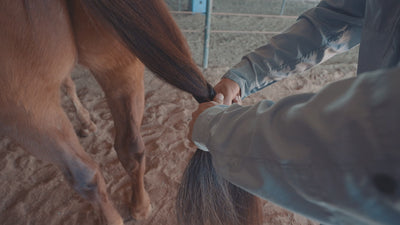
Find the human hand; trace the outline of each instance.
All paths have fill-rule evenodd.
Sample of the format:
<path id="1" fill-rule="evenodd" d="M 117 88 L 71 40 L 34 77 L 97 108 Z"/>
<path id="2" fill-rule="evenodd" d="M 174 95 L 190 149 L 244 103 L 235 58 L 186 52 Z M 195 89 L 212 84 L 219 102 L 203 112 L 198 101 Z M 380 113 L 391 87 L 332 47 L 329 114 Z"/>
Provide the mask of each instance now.
<path id="1" fill-rule="evenodd" d="M 241 92 L 240 88 L 238 84 L 232 80 L 227 78 L 222 78 L 220 81 L 214 88 L 217 94 L 220 93 L 224 96 L 223 103 L 223 104 L 227 105 L 231 105 L 232 103 L 236 103 L 241 104 Z"/>
<path id="2" fill-rule="evenodd" d="M 212 101 L 203 103 L 198 106 L 197 110 L 192 113 L 192 118 L 190 122 L 189 123 L 189 129 L 188 138 L 193 145 L 192 138 L 192 134 L 194 125 L 196 121 L 196 120 L 201 113 L 207 109 L 214 106 L 223 104 L 224 98 L 224 96 L 220 93 L 219 93 L 215 96 L 214 101 Z"/>

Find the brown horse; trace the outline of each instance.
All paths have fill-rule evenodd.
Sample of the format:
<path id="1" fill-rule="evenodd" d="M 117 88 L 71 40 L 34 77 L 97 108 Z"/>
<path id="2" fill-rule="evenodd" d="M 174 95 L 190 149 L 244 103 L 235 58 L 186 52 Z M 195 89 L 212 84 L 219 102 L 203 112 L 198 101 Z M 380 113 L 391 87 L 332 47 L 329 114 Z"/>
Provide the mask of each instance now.
<path id="1" fill-rule="evenodd" d="M 60 105 L 60 86 L 64 82 L 68 88 L 66 92 L 74 92 L 74 86 L 69 77 L 70 72 L 77 62 L 89 68 L 104 91 L 112 114 L 116 130 L 114 146 L 121 163 L 132 179 L 132 214 L 135 219 L 145 219 L 151 211 L 150 199 L 144 188 L 143 180 L 145 164 L 144 152 L 145 148 L 139 132 L 144 109 L 143 71 L 145 66 L 172 85 L 190 93 L 199 101 L 210 100 L 212 90 L 191 58 L 188 46 L 162 0 L 43 0 L 39 1 L 19 0 L 1 0 L 0 5 L 0 135 L 8 135 L 34 156 L 52 163 L 59 168 L 73 188 L 102 212 L 107 224 L 123 224 L 123 220 L 114 207 L 107 194 L 104 180 L 98 166 L 82 148 L 70 122 Z M 229 217 L 223 216 L 212 220 L 213 215 L 192 210 L 187 211 L 181 203 L 177 208 L 189 212 L 183 216 L 194 218 L 205 217 L 205 221 L 219 221 L 224 224 L 231 224 Z M 88 131 L 96 127 L 91 123 L 87 112 L 79 112 L 78 104 L 78 114 L 83 115 L 81 120 Z M 210 209 L 222 214 L 232 215 L 216 207 Z M 209 186 L 206 194 L 218 198 L 212 194 L 213 187 Z M 190 196 L 183 201 L 191 202 Z M 73 98 L 74 103 L 78 100 Z"/>

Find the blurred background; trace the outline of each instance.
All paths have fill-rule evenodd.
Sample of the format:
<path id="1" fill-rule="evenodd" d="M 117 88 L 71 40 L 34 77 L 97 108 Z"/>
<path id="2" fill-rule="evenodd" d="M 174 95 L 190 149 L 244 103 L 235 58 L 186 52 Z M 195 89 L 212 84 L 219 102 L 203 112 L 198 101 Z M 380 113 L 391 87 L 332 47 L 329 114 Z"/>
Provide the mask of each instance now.
<path id="1" fill-rule="evenodd" d="M 210 21 L 209 51 L 207 60 L 209 67 L 217 67 L 225 66 L 230 67 L 237 63 L 243 56 L 256 48 L 266 44 L 272 36 L 283 31 L 295 22 L 298 16 L 305 11 L 317 5 L 319 1 L 315 0 L 213 0 Z M 186 37 L 192 52 L 193 58 L 200 67 L 204 65 L 204 57 L 206 17 L 207 0 L 165 0 L 169 7 L 176 21 Z M 335 57 L 327 63 L 357 62 L 358 49 L 356 48 L 340 57 Z"/>

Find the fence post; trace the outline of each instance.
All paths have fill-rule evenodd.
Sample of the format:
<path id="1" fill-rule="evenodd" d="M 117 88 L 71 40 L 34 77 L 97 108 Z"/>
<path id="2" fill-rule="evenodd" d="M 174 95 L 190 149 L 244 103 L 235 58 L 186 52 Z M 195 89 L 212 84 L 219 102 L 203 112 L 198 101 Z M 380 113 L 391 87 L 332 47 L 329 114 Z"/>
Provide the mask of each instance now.
<path id="1" fill-rule="evenodd" d="M 210 42 L 211 24 L 212 5 L 213 0 L 207 0 L 207 6 L 205 24 L 205 31 L 204 42 L 203 61 L 203 67 L 204 69 L 208 68 L 208 64 L 209 48 Z"/>
<path id="2" fill-rule="evenodd" d="M 280 10 L 280 15 L 283 15 L 286 3 L 286 0 L 282 0 L 281 11 Z"/>

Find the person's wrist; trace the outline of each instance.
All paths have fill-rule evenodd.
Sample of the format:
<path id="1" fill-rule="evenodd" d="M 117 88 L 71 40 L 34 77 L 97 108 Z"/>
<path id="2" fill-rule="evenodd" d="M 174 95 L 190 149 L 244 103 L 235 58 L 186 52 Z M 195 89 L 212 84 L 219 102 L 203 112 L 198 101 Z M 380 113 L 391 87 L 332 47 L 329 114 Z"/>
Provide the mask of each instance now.
<path id="1" fill-rule="evenodd" d="M 221 93 L 224 95 L 225 99 L 223 103 L 227 105 L 238 102 L 237 100 L 237 96 L 240 96 L 240 86 L 236 82 L 229 78 L 225 78 L 225 77 L 220 80 L 220 81 L 214 88 L 217 93 Z"/>
<path id="2" fill-rule="evenodd" d="M 235 93 L 239 93 L 240 95 L 240 90 L 241 92 L 239 84 L 237 83 L 233 80 L 229 78 L 225 77 L 224 77 L 220 80 L 224 80 L 224 82 L 226 82 L 228 86 L 232 88 L 232 90 L 238 91 Z"/>
<path id="3" fill-rule="evenodd" d="M 213 106 L 208 108 L 201 112 L 196 119 L 193 124 L 193 129 L 191 135 L 191 140 L 197 147 L 198 148 L 204 151 L 209 151 L 207 144 L 209 140 L 211 133 L 210 134 L 211 127 L 215 124 L 212 122 L 216 115 L 220 113 L 225 110 L 228 106 L 224 105 L 215 105 Z"/>

